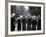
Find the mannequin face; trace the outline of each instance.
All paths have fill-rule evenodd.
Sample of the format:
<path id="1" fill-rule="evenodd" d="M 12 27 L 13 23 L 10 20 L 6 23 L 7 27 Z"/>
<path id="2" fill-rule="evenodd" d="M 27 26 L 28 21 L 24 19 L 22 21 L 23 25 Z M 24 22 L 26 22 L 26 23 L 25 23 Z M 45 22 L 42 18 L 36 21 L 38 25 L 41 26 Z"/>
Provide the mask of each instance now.
<path id="1" fill-rule="evenodd" d="M 35 14 L 34 16 L 33 14 L 32 19 L 35 20 L 36 18 Z"/>
<path id="2" fill-rule="evenodd" d="M 15 13 L 12 13 L 11 17 L 14 17 L 15 15 Z"/>

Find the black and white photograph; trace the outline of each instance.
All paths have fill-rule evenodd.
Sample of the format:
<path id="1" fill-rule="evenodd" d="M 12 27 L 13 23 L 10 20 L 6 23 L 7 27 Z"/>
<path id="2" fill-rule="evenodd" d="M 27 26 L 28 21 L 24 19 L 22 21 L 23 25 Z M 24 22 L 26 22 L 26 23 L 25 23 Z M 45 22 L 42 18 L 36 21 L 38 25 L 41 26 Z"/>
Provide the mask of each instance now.
<path id="1" fill-rule="evenodd" d="M 43 32 L 43 5 L 41 4 L 36 4 L 28 3 L 30 4 L 26 3 L 8 3 L 8 33 L 9 35 L 13 35 L 16 34 L 14 35 L 19 34 L 28 34 L 41 33 Z"/>

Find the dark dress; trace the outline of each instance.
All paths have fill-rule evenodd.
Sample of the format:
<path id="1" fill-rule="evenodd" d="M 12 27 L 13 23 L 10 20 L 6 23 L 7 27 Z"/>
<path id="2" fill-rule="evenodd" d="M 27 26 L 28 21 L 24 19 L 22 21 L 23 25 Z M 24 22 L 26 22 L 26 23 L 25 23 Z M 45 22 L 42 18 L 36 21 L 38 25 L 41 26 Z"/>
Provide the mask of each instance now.
<path id="1" fill-rule="evenodd" d="M 26 19 L 24 17 L 22 20 L 22 30 L 25 31 L 26 29 Z"/>
<path id="2" fill-rule="evenodd" d="M 28 18 L 27 21 L 27 29 L 28 31 L 31 30 L 31 18 Z"/>
<path id="3" fill-rule="evenodd" d="M 38 26 L 37 24 L 38 30 L 41 30 L 41 19 L 38 19 Z"/>
<path id="4" fill-rule="evenodd" d="M 19 32 L 21 29 L 21 19 L 19 19 L 17 21 L 18 25 L 17 28 Z"/>
<path id="5" fill-rule="evenodd" d="M 15 25 L 14 24 L 15 20 L 13 16 L 11 19 L 11 31 L 14 31 L 15 29 Z"/>
<path id="6" fill-rule="evenodd" d="M 37 22 L 36 20 L 32 20 L 32 30 L 36 30 L 36 26 Z"/>

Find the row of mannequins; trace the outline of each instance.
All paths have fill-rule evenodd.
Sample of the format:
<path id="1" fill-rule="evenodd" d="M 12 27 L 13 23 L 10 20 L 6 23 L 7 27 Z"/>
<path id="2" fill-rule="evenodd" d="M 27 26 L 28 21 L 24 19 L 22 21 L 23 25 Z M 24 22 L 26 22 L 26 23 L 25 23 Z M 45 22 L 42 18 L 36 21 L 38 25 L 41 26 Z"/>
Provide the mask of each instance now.
<path id="1" fill-rule="evenodd" d="M 23 15 L 24 16 L 20 15 L 16 17 L 14 15 L 16 14 L 13 14 L 13 16 L 11 16 L 11 31 L 17 31 L 15 30 L 20 31 L 24 31 L 28 30 L 26 31 L 35 30 L 41 30 L 41 18 L 39 14 L 37 17 L 35 15 L 31 16 L 27 16 Z"/>

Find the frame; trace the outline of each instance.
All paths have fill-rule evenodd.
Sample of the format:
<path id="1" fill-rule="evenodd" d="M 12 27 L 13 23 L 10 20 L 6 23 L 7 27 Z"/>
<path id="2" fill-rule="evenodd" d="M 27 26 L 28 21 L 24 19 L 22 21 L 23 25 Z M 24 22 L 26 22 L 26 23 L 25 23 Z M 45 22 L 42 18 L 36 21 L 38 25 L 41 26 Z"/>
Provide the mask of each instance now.
<path id="1" fill-rule="evenodd" d="M 44 28 L 45 26 L 44 26 L 44 23 L 45 23 L 45 12 L 44 12 L 44 7 L 45 7 L 44 3 L 33 3 L 33 2 L 8 2 L 8 35 L 28 35 L 29 34 L 33 35 L 33 34 L 43 34 L 45 30 L 45 28 Z M 36 30 L 35 29 L 33 30 L 33 29 L 27 30 L 27 29 L 24 31 L 24 30 L 22 30 L 22 27 L 24 27 L 22 26 L 22 19 L 24 15 L 25 15 L 25 18 L 30 18 L 30 14 L 27 13 L 28 12 L 32 11 L 31 15 L 32 17 L 31 17 L 32 19 L 35 19 L 39 17 L 38 15 L 40 15 L 40 18 L 41 18 L 41 29 L 38 30 L 36 29 Z M 15 16 L 16 13 L 21 16 L 20 18 L 19 17 L 16 20 L 21 19 L 21 30 L 19 31 L 18 30 L 15 30 L 15 31 L 11 31 L 11 17 Z M 22 12 L 25 11 L 24 13 L 18 13 L 19 11 Z M 37 15 L 36 14 L 34 14 L 35 12 L 37 13 L 37 12 L 39 12 Z M 17 10 L 18 12 L 16 12 L 15 10 Z M 24 7 L 23 9 L 22 7 Z M 27 10 L 25 11 L 25 9 Z M 12 12 L 12 10 L 14 11 Z M 15 11 L 16 13 L 14 13 Z M 27 15 L 28 17 L 26 17 Z M 21 8 L 19 9 L 19 8 Z M 14 9 L 16 9 L 14 10 Z M 31 9 L 29 10 L 29 9 Z M 18 10 L 20 10 L 18 11 Z M 28 11 L 26 12 L 26 11 Z M 23 15 L 23 14 L 25 14 Z M 28 10 L 27 9 L 28 9 Z M 34 10 L 34 11 L 33 11 Z M 26 13 L 25 13 L 26 12 Z M 34 12 L 34 13 L 33 12 Z M 13 13 L 13 14 L 12 14 Z M 22 15 L 22 16 L 21 15 Z M 37 16 L 37 17 L 36 16 Z M 38 20 L 37 20 L 38 21 Z M 33 25 L 34 26 L 34 25 Z M 26 27 L 26 26 L 25 26 Z M 29 27 L 29 26 L 28 27 Z M 36 26 L 37 27 L 37 26 Z M 35 27 L 34 27 L 35 28 Z M 25 29 L 25 28 L 24 29 Z"/>

